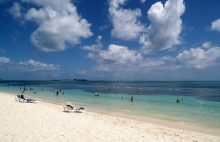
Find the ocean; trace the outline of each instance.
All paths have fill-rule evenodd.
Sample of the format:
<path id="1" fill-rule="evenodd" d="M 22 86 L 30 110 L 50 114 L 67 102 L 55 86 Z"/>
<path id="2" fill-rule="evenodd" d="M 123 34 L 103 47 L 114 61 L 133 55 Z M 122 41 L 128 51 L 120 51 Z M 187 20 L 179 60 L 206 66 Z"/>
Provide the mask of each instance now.
<path id="1" fill-rule="evenodd" d="M 108 112 L 108 114 L 115 114 L 113 113 L 142 117 L 172 121 L 183 123 L 196 125 L 204 127 L 213 128 L 220 130 L 220 82 L 210 81 L 206 82 L 196 81 L 15 81 L 9 80 L 11 81 L 0 81 L 0 92 L 5 92 L 14 95 L 21 94 L 24 88 L 29 89 L 24 94 L 32 98 L 40 98 L 45 100 L 45 101 L 57 103 L 72 102 L 77 107 L 86 107 L 89 111 L 93 108 Z M 98 97 L 94 96 L 96 92 L 100 95 Z M 134 97 L 134 102 L 129 98 Z M 177 104 L 177 98 L 179 101 Z"/>

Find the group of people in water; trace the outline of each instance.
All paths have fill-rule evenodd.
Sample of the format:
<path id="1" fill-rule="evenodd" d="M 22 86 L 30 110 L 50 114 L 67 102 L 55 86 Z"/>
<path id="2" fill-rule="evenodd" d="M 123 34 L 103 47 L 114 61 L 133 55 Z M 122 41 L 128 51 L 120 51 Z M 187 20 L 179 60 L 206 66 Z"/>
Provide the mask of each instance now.
<path id="1" fill-rule="evenodd" d="M 22 89 L 20 86 L 20 90 L 23 90 L 22 93 L 23 96 L 24 92 L 29 90 L 33 91 L 33 88 L 29 88 L 29 89 L 25 87 Z M 56 94 L 58 97 L 59 93 L 63 92 L 61 93 L 64 94 L 64 92 L 62 90 L 62 89 L 58 90 L 57 90 Z M 54 89 L 51 89 L 49 90 L 54 92 Z M 37 93 L 35 90 L 33 93 Z M 45 88 L 42 88 L 42 92 L 44 89 Z M 70 90 L 69 91 L 70 93 Z"/>
<path id="2" fill-rule="evenodd" d="M 61 91 L 63 95 L 64 93 L 64 91 L 63 93 L 61 89 L 58 91 L 57 89 L 56 95 L 58 96 Z"/>
<path id="3" fill-rule="evenodd" d="M 27 90 L 33 90 L 33 88 L 31 88 L 29 89 L 24 87 L 23 90 L 22 95 L 21 93 L 21 98 L 24 98 L 24 92 Z M 59 93 L 61 93 L 62 92 L 63 95 L 64 93 L 64 91 L 63 93 L 61 88 L 60 90 L 57 90 L 56 94 L 58 97 Z M 129 99 L 132 101 L 134 101 L 134 97 L 133 96 Z M 180 103 L 181 100 L 177 99 L 176 102 L 176 103 Z M 99 96 L 98 92 L 97 94 L 96 92 L 95 96 Z M 122 99 L 124 99 L 124 95 L 122 95 Z M 20 89 L 21 90 L 22 90 L 21 86 Z M 52 91 L 54 92 L 53 88 Z M 37 91 L 33 92 L 36 93 L 36 92 Z M 42 90 L 43 92 L 43 87 Z M 51 92 L 51 89 L 50 90 Z M 70 93 L 70 90 L 69 91 Z M 93 91 L 93 93 L 94 93 L 94 92 Z M 182 100 L 183 102 L 183 99 Z"/>
<path id="4" fill-rule="evenodd" d="M 131 100 L 132 101 L 134 101 L 134 97 L 132 95 Z M 99 96 L 99 94 L 97 93 L 95 93 L 95 96 Z M 124 99 L 124 96 L 122 94 L 122 99 Z M 94 95 L 94 92 L 93 93 Z"/>
<path id="5" fill-rule="evenodd" d="M 134 101 L 134 97 L 132 95 L 131 100 L 132 101 Z M 124 99 L 124 96 L 122 96 L 122 99 Z"/>
<path id="6" fill-rule="evenodd" d="M 176 102 L 176 103 L 180 103 L 181 100 L 177 99 Z M 183 99 L 182 100 L 183 102 Z"/>
<path id="7" fill-rule="evenodd" d="M 22 96 L 23 97 L 24 92 L 28 90 L 33 90 L 33 88 L 27 89 L 29 88 L 24 87 L 23 89 Z M 60 93 L 62 92 L 63 95 L 64 93 L 61 88 L 60 90 L 57 90 L 56 93 L 57 97 L 59 94 Z M 133 96 L 130 98 L 132 102 L 133 100 L 134 102 L 134 97 Z M 99 96 L 98 92 L 97 94 L 96 92 L 95 96 Z M 51 89 L 49 90 L 54 92 L 54 89 Z M 33 93 L 37 93 L 35 90 Z M 124 96 L 122 96 L 122 99 L 124 99 Z M 42 92 L 44 90 L 42 87 Z M 22 90 L 21 86 L 20 89 L 21 90 Z M 69 91 L 70 93 L 70 90 Z M 94 93 L 94 92 L 93 91 L 93 93 Z"/>
<path id="8" fill-rule="evenodd" d="M 25 87 L 24 86 L 23 91 L 32 90 L 33 90 L 33 88 L 29 88 L 29 89 Z M 22 90 L 21 86 L 20 89 L 21 90 Z"/>

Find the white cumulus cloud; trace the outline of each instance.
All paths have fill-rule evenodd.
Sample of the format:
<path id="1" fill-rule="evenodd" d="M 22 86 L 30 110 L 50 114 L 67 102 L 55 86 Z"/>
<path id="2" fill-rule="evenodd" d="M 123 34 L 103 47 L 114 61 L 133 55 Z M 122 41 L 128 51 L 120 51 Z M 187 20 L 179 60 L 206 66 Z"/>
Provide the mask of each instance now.
<path id="1" fill-rule="evenodd" d="M 162 68 L 163 65 L 166 65 L 167 62 L 174 61 L 174 59 L 170 56 L 162 56 L 164 57 L 156 58 L 151 58 L 149 57 L 144 59 L 140 62 L 139 63 L 139 67 L 142 69 L 146 69 L 148 70 L 158 68 Z"/>
<path id="2" fill-rule="evenodd" d="M 145 0 L 141 0 L 141 3 L 145 3 L 147 1 Z"/>
<path id="3" fill-rule="evenodd" d="M 78 44 L 81 42 L 80 38 L 87 38 L 93 35 L 90 29 L 91 24 L 85 19 L 80 16 L 77 12 L 76 7 L 68 0 L 46 0 L 48 1 L 42 0 L 22 0 L 23 2 L 32 3 L 38 6 L 38 10 L 37 8 L 32 8 L 28 10 L 25 16 L 25 20 L 30 20 L 36 22 L 39 26 L 31 35 L 31 41 L 35 47 L 42 51 L 48 52 L 65 50 L 68 46 L 66 45 L 73 45 Z"/>
<path id="4" fill-rule="evenodd" d="M 97 72 L 109 72 L 110 70 L 107 66 L 101 65 L 97 65 L 99 66 L 96 66 L 93 70 Z"/>
<path id="5" fill-rule="evenodd" d="M 35 21 L 40 24 L 42 22 L 46 19 L 48 18 L 48 20 L 51 15 L 51 12 L 56 12 L 50 7 L 45 7 L 43 8 L 38 10 L 34 8 L 29 9 L 25 16 L 25 17 L 26 20 L 30 20 Z"/>
<path id="6" fill-rule="evenodd" d="M 210 42 L 204 42 L 202 45 L 203 48 L 207 48 L 211 47 L 212 43 Z"/>
<path id="7" fill-rule="evenodd" d="M 146 59 L 142 62 L 142 64 L 138 65 L 142 68 L 151 67 L 163 65 L 164 63 L 164 61 L 162 60 L 148 58 Z"/>
<path id="8" fill-rule="evenodd" d="M 15 18 L 20 18 L 22 16 L 20 4 L 18 2 L 14 2 L 12 7 L 9 9 L 8 10 L 9 13 Z"/>
<path id="9" fill-rule="evenodd" d="M 129 64 L 139 62 L 137 61 L 142 60 L 142 58 L 141 54 L 134 50 L 130 50 L 125 46 L 123 46 L 111 44 L 110 46 L 109 44 L 108 50 L 101 50 L 98 54 L 94 54 L 90 53 L 87 57 L 92 58 L 98 60 L 98 62 L 110 64 Z"/>
<path id="10" fill-rule="evenodd" d="M 30 59 L 30 60 L 22 62 L 20 62 L 18 67 L 16 68 L 22 72 L 29 72 L 44 71 L 56 71 L 60 69 L 60 66 L 58 65 L 51 64 L 41 63 L 41 62 Z"/>
<path id="11" fill-rule="evenodd" d="M 173 66 L 175 61 L 175 59 L 170 56 L 165 56 L 157 58 L 153 57 L 149 57 L 145 58 L 140 53 L 135 50 L 131 50 L 126 46 L 117 45 L 113 44 L 110 44 L 107 50 L 101 50 L 98 52 L 92 52 L 87 55 L 87 57 L 97 61 L 97 66 L 90 71 L 90 73 L 94 76 L 99 78 L 103 78 L 108 77 L 116 79 L 117 78 L 122 78 L 127 76 L 131 76 L 135 77 L 138 74 L 145 74 L 151 71 L 155 70 L 168 69 L 172 69 L 172 67 L 168 68 L 166 68 L 167 64 L 169 66 Z"/>
<path id="12" fill-rule="evenodd" d="M 8 63 L 10 62 L 10 59 L 6 57 L 0 57 L 0 64 L 1 64 L 5 63 L 3 64 Z"/>
<path id="13" fill-rule="evenodd" d="M 102 36 L 98 36 L 98 38 L 96 40 L 96 44 L 89 46 L 84 46 L 81 48 L 88 51 L 97 52 L 101 50 L 103 46 L 101 42 Z"/>
<path id="14" fill-rule="evenodd" d="M 189 50 L 185 50 L 176 57 L 176 64 L 178 65 L 182 65 L 188 67 L 192 67 L 200 69 L 207 68 L 205 67 L 216 65 L 215 61 L 219 58 L 220 58 L 220 48 L 218 47 L 214 47 L 210 48 L 207 50 L 202 49 L 198 47 L 199 48 L 192 48 Z"/>
<path id="15" fill-rule="evenodd" d="M 218 20 L 213 21 L 211 25 L 211 30 L 215 30 L 219 32 L 220 32 L 220 19 L 216 19 Z"/>
<path id="16" fill-rule="evenodd" d="M 138 16 L 139 17 L 142 15 L 140 9 L 131 10 L 129 9 L 124 9 L 120 7 L 120 6 L 124 4 L 126 0 L 111 0 L 110 3 L 109 12 L 111 21 L 113 25 L 113 28 L 111 32 L 112 37 L 113 37 L 125 40 L 129 40 L 137 38 L 140 34 L 140 33 L 144 31 L 145 29 L 144 25 L 138 20 Z"/>
<path id="17" fill-rule="evenodd" d="M 146 54 L 152 52 L 152 51 L 169 49 L 173 47 L 175 45 L 180 44 L 180 39 L 179 34 L 181 33 L 182 25 L 182 21 L 180 17 L 184 12 L 185 11 L 185 7 L 183 1 L 184 0 L 168 0 L 164 5 L 160 2 L 158 2 L 152 5 L 148 12 L 148 17 L 151 22 L 150 26 L 147 28 L 147 32 L 140 37 L 140 44 L 143 44 L 142 51 L 142 52 Z"/>

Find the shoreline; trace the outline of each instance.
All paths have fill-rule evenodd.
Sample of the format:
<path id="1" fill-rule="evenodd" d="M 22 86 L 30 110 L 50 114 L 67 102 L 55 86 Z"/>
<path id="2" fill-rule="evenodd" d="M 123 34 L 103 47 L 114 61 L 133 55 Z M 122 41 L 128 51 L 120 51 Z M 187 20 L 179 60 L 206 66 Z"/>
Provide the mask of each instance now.
<path id="1" fill-rule="evenodd" d="M 189 133 L 194 133 L 208 136 L 209 137 L 216 137 L 216 140 L 220 141 L 220 131 L 218 130 L 214 130 L 200 127 L 194 126 L 187 124 L 178 122 L 168 121 L 151 118 L 143 118 L 135 116 L 130 116 L 128 115 L 115 112 L 111 112 L 95 108 L 87 108 L 86 115 L 92 116 L 90 115 L 97 115 L 101 117 L 99 118 L 105 117 L 109 117 L 112 119 L 119 119 L 125 121 L 131 121 L 137 124 L 142 123 L 140 124 L 148 125 L 152 125 L 156 127 L 157 128 L 162 129 L 168 131 L 183 131 Z M 62 113 L 59 115 L 63 115 L 67 114 L 63 112 L 63 109 L 64 103 L 59 102 L 55 102 L 53 101 L 40 98 L 33 98 L 35 99 L 39 102 L 40 106 L 42 104 L 46 106 L 52 106 L 53 109 L 56 109 Z M 22 105 L 23 103 L 16 102 L 14 100 L 15 95 L 13 94 L 6 93 L 2 92 L 0 92 L 0 96 L 3 97 L 11 98 L 13 103 L 12 106 L 14 103 L 17 105 Z M 38 103 L 33 105 L 36 107 L 38 106 Z M 30 104 L 26 103 L 27 107 L 28 106 L 33 104 Z M 2 106 L 0 105 L 1 107 L 5 107 L 3 106 Z M 133 125 L 130 127 L 134 127 Z M 69 114 L 72 115 L 72 113 Z M 202 140 L 204 139 L 199 139 Z"/>
<path id="2" fill-rule="evenodd" d="M 208 134 L 216 136 L 220 136 L 220 129 L 219 129 L 215 127 L 206 127 L 201 125 L 189 123 L 187 122 L 182 122 L 171 120 L 154 117 L 138 116 L 122 112 L 115 111 L 109 110 L 105 110 L 95 107 L 87 106 L 86 105 L 87 111 L 100 114 L 105 115 L 127 119 L 143 122 L 150 123 L 162 126 L 169 127 L 176 129 L 179 129 L 184 130 L 197 132 L 201 133 Z M 46 99 L 38 97 L 34 97 L 37 99 L 43 102 L 49 103 L 61 106 L 62 107 L 64 106 L 66 102 L 51 100 Z M 76 102 L 71 102 L 75 105 L 74 106 L 82 107 Z M 81 106 L 84 107 L 86 107 L 85 106 Z M 33 97 L 32 95 L 31 97 Z"/>
<path id="3" fill-rule="evenodd" d="M 99 110 L 95 108 L 94 111 L 89 111 L 92 112 L 104 115 L 109 115 L 115 117 L 123 118 L 132 120 L 140 122 L 149 123 L 166 127 L 176 129 L 190 131 L 206 134 L 212 135 L 215 136 L 220 136 L 220 130 L 216 128 L 200 126 L 200 125 L 188 123 L 186 122 L 181 122 L 170 120 L 161 119 L 157 118 L 149 117 L 144 117 L 132 115 L 127 114 L 119 112 L 115 112 Z"/>

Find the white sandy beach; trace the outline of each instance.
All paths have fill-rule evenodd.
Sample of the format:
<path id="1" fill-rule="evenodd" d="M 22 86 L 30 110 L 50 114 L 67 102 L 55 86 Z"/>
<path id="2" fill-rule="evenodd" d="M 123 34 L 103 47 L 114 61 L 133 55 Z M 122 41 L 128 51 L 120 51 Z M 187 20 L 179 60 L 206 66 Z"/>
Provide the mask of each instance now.
<path id="1" fill-rule="evenodd" d="M 63 106 L 48 103 L 39 101 L 35 104 L 29 103 L 21 103 L 15 101 L 15 96 L 4 93 L 0 93 L 0 142 L 18 142 L 22 141 L 43 142 L 58 142 L 56 141 L 65 142 L 73 141 L 76 142 L 110 142 L 115 141 L 119 142 L 123 141 L 130 142 L 134 141 L 141 142 L 157 142 L 161 141 L 165 142 L 180 141 L 189 141 L 208 142 L 206 141 L 220 142 L 220 133 L 219 136 L 184 130 L 172 128 L 156 124 L 116 117 L 87 111 L 83 113 L 69 113 L 63 112 Z"/>

